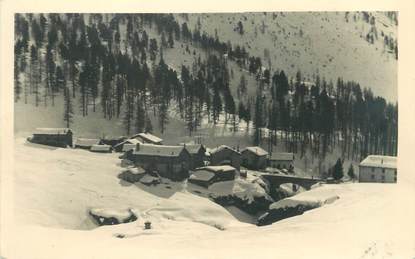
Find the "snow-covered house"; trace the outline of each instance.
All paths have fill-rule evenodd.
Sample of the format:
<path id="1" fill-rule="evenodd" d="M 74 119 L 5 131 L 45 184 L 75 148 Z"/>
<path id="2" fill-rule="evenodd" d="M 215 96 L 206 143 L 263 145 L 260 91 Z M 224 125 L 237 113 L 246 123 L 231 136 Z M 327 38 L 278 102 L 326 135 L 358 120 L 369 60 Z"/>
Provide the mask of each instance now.
<path id="1" fill-rule="evenodd" d="M 226 181 L 230 181 L 235 179 L 236 170 L 233 166 L 224 165 L 222 166 L 209 166 L 198 168 L 191 174 L 188 181 L 191 183 L 204 187 L 208 187 L 212 184 L 216 182 Z"/>
<path id="2" fill-rule="evenodd" d="M 206 148 L 201 144 L 184 144 L 185 147 L 191 156 L 190 169 L 192 169 L 204 166 L 205 165 L 206 153 Z"/>
<path id="3" fill-rule="evenodd" d="M 369 182 L 390 183 L 397 183 L 397 158 L 393 156 L 370 155 L 364 159 L 359 165 L 359 182 Z"/>
<path id="4" fill-rule="evenodd" d="M 268 152 L 263 149 L 262 148 L 257 146 L 252 146 L 254 147 L 247 147 L 241 152 L 242 160 L 242 165 L 247 168 L 250 169 L 254 170 L 265 169 L 267 166 L 267 160 Z"/>
<path id="5" fill-rule="evenodd" d="M 210 150 L 210 165 L 216 166 L 217 165 L 229 165 L 237 169 L 238 170 L 240 169 L 241 159 L 241 153 L 225 145 L 220 146 Z"/>
<path id="6" fill-rule="evenodd" d="M 47 145 L 59 147 L 65 147 L 69 146 L 72 147 L 73 143 L 73 132 L 68 128 L 38 128 L 33 132 L 33 136 L 28 138 L 28 141 L 34 143 Z"/>
<path id="7" fill-rule="evenodd" d="M 288 169 L 291 167 L 293 167 L 294 158 L 294 154 L 292 153 L 286 153 L 280 152 L 278 153 L 271 153 L 269 156 L 268 165 L 271 167 L 279 169 Z"/>
<path id="8" fill-rule="evenodd" d="M 191 158 L 191 156 L 184 146 L 171 146 L 147 144 L 137 144 L 136 149 L 126 152 L 126 158 L 134 162 L 135 165 L 140 166 L 148 172 L 156 171 L 161 176 L 172 180 L 179 181 L 188 177 Z"/>
<path id="9" fill-rule="evenodd" d="M 124 152 L 135 149 L 136 145 L 139 144 L 144 144 L 140 140 L 132 138 L 130 139 L 128 139 L 122 142 L 117 144 L 114 146 L 114 150 L 117 152 Z"/>
<path id="10" fill-rule="evenodd" d="M 162 141 L 164 140 L 152 134 L 148 133 L 139 133 L 134 135 L 131 138 L 137 139 L 141 141 L 143 143 L 147 144 L 162 145 Z"/>
<path id="11" fill-rule="evenodd" d="M 94 152 L 103 153 L 111 153 L 112 151 L 112 147 L 109 145 L 101 144 L 97 144 L 99 145 L 92 145 L 90 149 L 90 151 Z"/>
<path id="12" fill-rule="evenodd" d="M 78 138 L 77 137 L 75 144 L 75 148 L 87 149 L 89 150 L 93 145 L 97 145 L 101 144 L 101 141 L 98 139 L 79 138 Z"/>

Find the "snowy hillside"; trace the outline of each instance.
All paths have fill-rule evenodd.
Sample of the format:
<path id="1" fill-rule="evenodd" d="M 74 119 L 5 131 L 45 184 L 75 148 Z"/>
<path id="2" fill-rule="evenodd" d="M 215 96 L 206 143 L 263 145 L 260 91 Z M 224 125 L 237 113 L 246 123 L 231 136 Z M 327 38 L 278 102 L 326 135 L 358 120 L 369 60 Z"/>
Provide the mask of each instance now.
<path id="1" fill-rule="evenodd" d="M 263 65 L 267 67 L 271 64 L 271 68 L 287 71 L 292 78 L 299 69 L 307 81 L 312 81 L 314 76 L 318 73 L 328 81 L 335 81 L 339 77 L 347 78 L 359 82 L 362 86 L 371 88 L 375 94 L 385 97 L 390 101 L 397 101 L 397 61 L 393 50 L 384 44 L 385 35 L 397 43 L 397 26 L 394 21 L 388 18 L 385 13 L 377 12 L 368 14 L 364 12 L 351 13 L 339 12 L 286 12 L 282 13 L 261 13 L 205 14 L 175 15 L 182 22 L 187 22 L 191 30 L 200 25 L 200 31 L 204 31 L 211 35 L 217 34 L 222 41 L 242 45 L 250 54 L 263 58 Z M 373 44 L 369 43 L 365 37 L 372 32 L 376 34 Z M 236 30 L 238 22 L 242 22 L 244 31 L 242 35 Z M 374 18 L 374 24 L 365 21 L 366 14 Z"/>
<path id="2" fill-rule="evenodd" d="M 412 233 L 408 229 L 415 215 L 414 206 L 409 203 L 414 195 L 412 186 L 405 184 L 346 184 L 324 185 L 300 194 L 296 200 L 317 203 L 329 196 L 338 196 L 337 200 L 326 203 L 323 207 L 308 211 L 302 215 L 280 221 L 269 226 L 260 227 L 240 222 L 225 209 L 207 199 L 188 192 L 179 186 L 168 182 L 154 187 L 127 184 L 116 178 L 120 171 L 119 160 L 114 154 L 95 154 L 84 150 L 54 149 L 39 145 L 25 143 L 24 139 L 18 138 L 15 142 L 15 168 L 14 176 L 15 204 L 15 223 L 13 239 L 6 240 L 12 244 L 2 255 L 8 258 L 119 258 L 161 258 L 258 258 L 292 258 L 410 258 L 415 252 Z M 130 208 L 138 214 L 138 220 L 130 223 L 96 228 L 86 213 L 90 208 L 105 209 L 108 213 L 123 209 Z M 144 223 L 147 219 L 152 222 L 152 229 L 144 231 Z M 214 192 L 221 186 L 216 186 Z"/>

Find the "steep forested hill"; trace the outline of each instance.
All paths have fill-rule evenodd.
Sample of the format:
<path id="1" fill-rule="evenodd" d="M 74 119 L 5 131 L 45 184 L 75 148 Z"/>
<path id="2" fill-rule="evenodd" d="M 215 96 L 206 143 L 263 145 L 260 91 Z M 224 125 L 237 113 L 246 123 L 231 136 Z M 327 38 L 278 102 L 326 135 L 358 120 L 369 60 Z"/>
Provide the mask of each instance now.
<path id="1" fill-rule="evenodd" d="M 305 154 L 309 149 L 314 156 L 323 158 L 335 148 L 341 150 L 343 157 L 358 159 L 369 153 L 397 154 L 397 104 L 391 102 L 396 101 L 397 13 L 257 13 L 221 14 L 17 14 L 15 18 L 15 88 L 16 116 L 15 125 L 17 130 L 43 126 L 70 126 L 83 134 L 130 134 L 141 131 L 155 131 L 164 136 L 195 136 L 209 127 L 224 127 L 235 136 L 242 131 L 249 130 L 243 138 L 272 150 L 276 148 Z"/>

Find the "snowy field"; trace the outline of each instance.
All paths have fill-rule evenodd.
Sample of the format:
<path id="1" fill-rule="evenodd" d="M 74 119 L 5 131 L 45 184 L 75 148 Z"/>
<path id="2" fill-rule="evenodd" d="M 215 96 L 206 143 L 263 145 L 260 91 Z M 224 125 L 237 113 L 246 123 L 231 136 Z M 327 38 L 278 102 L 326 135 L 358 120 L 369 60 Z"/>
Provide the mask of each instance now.
<path id="1" fill-rule="evenodd" d="M 195 195 L 179 184 L 164 182 L 155 188 L 139 184 L 128 184 L 117 177 L 121 170 L 118 154 L 96 154 L 84 150 L 58 149 L 26 143 L 23 138 L 15 138 L 14 211 L 15 227 L 11 228 L 14 234 L 7 240 L 8 244 L 2 255 L 7 258 L 182 258 L 412 258 L 415 254 L 414 234 L 406 228 L 412 226 L 415 216 L 413 202 L 414 193 L 413 186 L 402 184 L 359 184 L 323 185 L 270 206 L 288 206 L 299 202 L 326 203 L 322 207 L 306 212 L 302 215 L 286 219 L 268 226 L 260 227 L 246 223 L 253 220 L 232 208 L 226 209 L 203 197 Z M 138 220 L 130 223 L 111 226 L 96 227 L 87 214 L 90 209 L 113 214 L 130 209 L 138 215 Z M 147 219 L 152 222 L 152 229 L 144 231 L 144 223 Z M 335 201 L 330 197 L 339 197 Z"/>

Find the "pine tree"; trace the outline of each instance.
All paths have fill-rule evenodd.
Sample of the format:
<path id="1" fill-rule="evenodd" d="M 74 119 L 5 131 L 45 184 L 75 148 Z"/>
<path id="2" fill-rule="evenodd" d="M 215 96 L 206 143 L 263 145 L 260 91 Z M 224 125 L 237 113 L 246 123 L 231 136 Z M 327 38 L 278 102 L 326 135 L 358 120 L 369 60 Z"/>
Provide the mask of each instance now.
<path id="1" fill-rule="evenodd" d="M 137 98 L 135 122 L 135 128 L 136 132 L 143 132 L 146 122 L 146 116 L 144 108 L 142 102 L 139 101 L 138 98 Z"/>
<path id="2" fill-rule="evenodd" d="M 126 94 L 127 95 L 126 98 L 125 111 L 123 120 L 125 127 L 127 135 L 131 135 L 130 134 L 132 127 L 132 125 L 134 113 L 134 99 L 132 90 L 128 90 Z"/>
<path id="3" fill-rule="evenodd" d="M 152 123 L 148 115 L 149 114 L 146 114 L 145 127 L 145 132 L 148 133 L 152 133 L 153 129 Z"/>
<path id="4" fill-rule="evenodd" d="M 169 31 L 168 36 L 168 44 L 170 48 L 173 48 L 174 46 L 174 42 L 173 35 L 172 31 Z"/>
<path id="5" fill-rule="evenodd" d="M 341 159 L 339 158 L 333 168 L 333 178 L 336 180 L 340 180 L 342 179 L 344 174 L 343 172 L 343 168 Z"/>
<path id="6" fill-rule="evenodd" d="M 71 96 L 69 92 L 69 88 L 65 86 L 64 91 L 64 114 L 63 119 L 65 123 L 68 129 L 73 121 L 72 119 L 73 117 L 73 109 L 72 105 Z"/>

